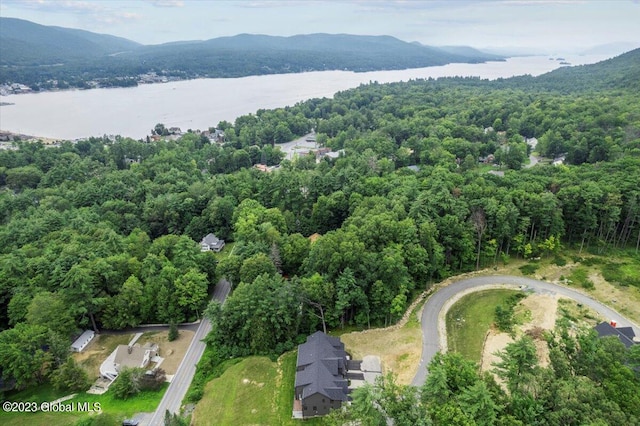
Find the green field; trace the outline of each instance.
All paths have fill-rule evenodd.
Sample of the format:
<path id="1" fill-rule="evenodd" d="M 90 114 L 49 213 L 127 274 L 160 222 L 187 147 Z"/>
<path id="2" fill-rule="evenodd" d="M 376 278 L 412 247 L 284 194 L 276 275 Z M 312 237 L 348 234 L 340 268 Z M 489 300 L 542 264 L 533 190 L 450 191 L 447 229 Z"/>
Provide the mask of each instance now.
<path id="1" fill-rule="evenodd" d="M 213 254 L 216 260 L 219 261 L 229 256 L 233 251 L 235 244 L 235 242 L 227 242 L 223 248 L 220 252 L 214 252 Z"/>
<path id="2" fill-rule="evenodd" d="M 480 362 L 484 338 L 494 321 L 495 307 L 501 304 L 506 305 L 507 298 L 520 292 L 513 290 L 485 290 L 464 296 L 451 307 L 446 316 L 448 350 L 460 353 L 470 361 Z"/>
<path id="3" fill-rule="evenodd" d="M 209 425 L 300 425 L 300 421 L 296 421 L 291 418 L 294 391 L 296 350 L 283 355 L 277 363 L 265 357 L 249 357 L 230 367 L 220 376 L 207 384 L 203 398 L 197 405 L 192 418 L 192 424 L 200 426 Z M 304 425 L 314 425 L 321 424 L 319 419 L 304 421 Z"/>
<path id="4" fill-rule="evenodd" d="M 102 395 L 94 395 L 83 393 L 78 394 L 75 398 L 64 402 L 63 404 L 91 403 L 99 403 L 102 413 L 110 415 L 114 419 L 120 421 L 140 412 L 154 412 L 168 386 L 166 382 L 159 391 L 144 391 L 133 397 L 126 400 L 118 400 L 113 397 L 110 391 Z M 10 413 L 0 412 L 0 424 L 8 426 L 20 426 L 24 425 L 35 426 L 60 426 L 73 425 L 81 419 L 91 415 L 83 412 L 62 413 L 58 412 L 18 413 Z M 7 400 L 16 401 L 49 402 L 66 395 L 64 393 L 56 392 L 49 384 L 8 396 Z"/>

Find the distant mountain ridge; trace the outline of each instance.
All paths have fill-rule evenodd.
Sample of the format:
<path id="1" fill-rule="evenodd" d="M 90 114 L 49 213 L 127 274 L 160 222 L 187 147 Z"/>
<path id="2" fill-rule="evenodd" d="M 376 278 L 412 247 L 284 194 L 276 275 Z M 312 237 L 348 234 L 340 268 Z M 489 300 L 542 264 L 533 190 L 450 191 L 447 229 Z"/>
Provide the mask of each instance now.
<path id="1" fill-rule="evenodd" d="M 58 27 L 40 25 L 29 21 L 12 18 L 0 18 L 0 65 L 6 66 L 25 65 L 47 65 L 89 58 L 94 58 L 126 50 L 134 49 L 142 45 L 135 42 L 119 37 L 94 33 L 88 31 Z"/>
<path id="2" fill-rule="evenodd" d="M 173 42 L 157 45 L 142 45 L 123 38 L 74 29 L 46 26 L 14 18 L 0 18 L 0 83 L 22 83 L 46 89 L 52 80 L 60 80 L 72 86 L 81 87 L 91 80 L 108 79 L 113 83 L 126 79 L 128 84 L 134 84 L 137 76 L 147 73 L 155 73 L 174 78 L 215 77 L 233 77 L 253 75 L 328 70 L 348 70 L 357 72 L 414 68 L 442 65 L 455 62 L 472 63 L 505 59 L 501 56 L 484 53 L 468 47 L 456 47 L 440 48 L 405 42 L 390 36 L 368 36 L 320 33 L 285 37 L 247 34 L 196 41 Z"/>

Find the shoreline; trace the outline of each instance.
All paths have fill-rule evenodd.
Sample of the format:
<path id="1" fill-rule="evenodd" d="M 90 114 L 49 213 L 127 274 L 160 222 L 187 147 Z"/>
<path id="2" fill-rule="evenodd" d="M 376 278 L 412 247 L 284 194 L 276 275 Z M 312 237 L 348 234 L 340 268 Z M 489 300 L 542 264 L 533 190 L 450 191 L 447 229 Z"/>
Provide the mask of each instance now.
<path id="1" fill-rule="evenodd" d="M 393 68 L 389 69 L 385 68 L 366 70 L 333 69 L 315 70 L 288 72 L 282 72 L 240 75 L 218 76 L 196 76 L 183 78 L 179 77 L 165 77 L 158 81 L 136 81 L 136 86 L 106 86 L 84 87 L 54 88 L 50 89 L 36 90 L 22 83 L 16 83 L 22 85 L 29 90 L 23 90 L 16 93 L 10 93 L 0 90 L 0 97 L 7 96 L 32 94 L 58 92 L 81 91 L 90 91 L 96 89 L 117 89 L 136 88 L 141 86 L 161 84 L 202 79 L 234 79 L 275 75 L 285 75 L 304 74 L 318 72 L 330 72 L 334 71 L 349 72 L 356 74 L 391 71 L 403 71 L 426 68 L 440 67 L 449 65 L 464 64 L 472 65 L 496 62 L 505 62 L 513 57 L 505 57 L 482 61 L 472 62 L 451 62 L 444 64 L 421 67 Z M 142 75 L 124 76 L 116 78 L 126 79 L 141 78 Z M 11 105 L 15 105 L 12 103 L 6 103 L 0 102 L 0 106 Z M 9 85 L 9 83 L 2 83 L 0 87 Z M 523 55 L 526 56 L 537 56 L 535 55 Z"/>
<path id="2" fill-rule="evenodd" d="M 522 75 L 538 76 L 558 68 L 557 61 L 549 61 L 547 56 L 534 56 L 477 64 L 451 64 L 437 67 L 415 68 L 399 71 L 384 71 L 361 73 L 338 71 L 319 71 L 299 73 L 270 74 L 231 78 L 203 78 L 175 81 L 170 84 L 144 84 L 119 90 L 64 90 L 29 93 L 24 96 L 10 95 L 1 101 L 15 103 L 14 106 L 1 108 L 3 130 L 32 135 L 46 135 L 59 140 L 74 140 L 92 136 L 117 135 L 134 139 L 144 138 L 155 123 L 186 129 L 204 129 L 214 126 L 221 121 L 233 121 L 243 115 L 256 114 L 257 110 L 282 108 L 312 99 L 332 98 L 336 93 L 374 82 L 381 84 L 415 80 L 427 80 L 451 77 L 466 77 L 492 81 Z M 581 57 L 583 63 L 594 63 L 605 59 L 600 55 Z"/>

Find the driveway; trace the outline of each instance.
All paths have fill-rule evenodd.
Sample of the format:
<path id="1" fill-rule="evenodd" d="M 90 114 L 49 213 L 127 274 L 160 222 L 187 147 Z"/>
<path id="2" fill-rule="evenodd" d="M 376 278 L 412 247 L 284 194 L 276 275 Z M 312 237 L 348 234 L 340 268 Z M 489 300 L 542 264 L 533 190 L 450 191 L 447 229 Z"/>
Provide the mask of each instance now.
<path id="1" fill-rule="evenodd" d="M 360 363 L 360 369 L 349 370 L 349 374 L 350 384 L 349 389 L 353 390 L 362 386 L 366 383 L 373 385 L 378 376 L 382 375 L 381 365 L 381 361 L 378 356 L 370 355 L 366 355 Z"/>
<path id="2" fill-rule="evenodd" d="M 632 326 L 635 334 L 640 336 L 640 327 L 613 309 L 576 290 L 554 284 L 528 278 L 511 276 L 484 276 L 461 280 L 439 290 L 430 296 L 424 306 L 421 317 L 421 324 L 423 336 L 422 355 L 418 370 L 412 382 L 413 386 L 420 386 L 424 384 L 428 373 L 426 368 L 434 355 L 441 349 L 440 340 L 446 345 L 446 329 L 439 326 L 439 317 L 443 317 L 449 306 L 447 302 L 463 292 L 478 291 L 498 285 L 512 286 L 524 290 L 532 290 L 538 293 L 555 294 L 575 300 L 580 303 L 593 309 L 605 318 L 610 319 L 615 319 L 620 327 Z"/>

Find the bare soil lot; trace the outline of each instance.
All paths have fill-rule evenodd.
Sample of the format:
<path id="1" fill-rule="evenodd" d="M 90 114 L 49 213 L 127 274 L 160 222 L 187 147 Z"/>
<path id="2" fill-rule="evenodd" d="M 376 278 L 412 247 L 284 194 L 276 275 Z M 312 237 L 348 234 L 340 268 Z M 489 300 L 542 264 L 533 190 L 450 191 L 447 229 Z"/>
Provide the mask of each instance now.
<path id="1" fill-rule="evenodd" d="M 165 358 L 160 367 L 164 370 L 167 375 L 174 375 L 188 348 L 194 336 L 194 332 L 187 330 L 180 330 L 178 339 L 171 342 L 168 341 L 168 331 L 145 333 L 137 342 L 142 345 L 148 342 L 152 342 L 158 344 L 159 348 L 159 357 Z"/>

